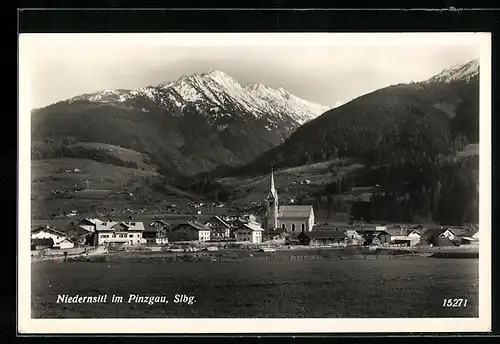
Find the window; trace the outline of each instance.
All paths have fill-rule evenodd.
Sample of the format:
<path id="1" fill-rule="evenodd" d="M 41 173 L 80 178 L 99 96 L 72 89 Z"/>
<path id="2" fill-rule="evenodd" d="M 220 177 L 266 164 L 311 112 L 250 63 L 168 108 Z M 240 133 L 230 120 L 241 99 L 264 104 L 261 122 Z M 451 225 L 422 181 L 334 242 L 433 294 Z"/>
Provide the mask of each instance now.
<path id="1" fill-rule="evenodd" d="M 292 231 L 295 231 L 295 224 L 292 224 Z"/>
<path id="2" fill-rule="evenodd" d="M 301 226 L 302 231 L 305 231 L 305 225 L 303 222 Z"/>
<path id="3" fill-rule="evenodd" d="M 129 238 L 133 238 L 133 235 L 131 234 L 130 233 Z"/>
<path id="4" fill-rule="evenodd" d="M 285 230 L 286 226 L 285 224 L 284 224 L 282 224 L 282 228 L 284 228 Z"/>

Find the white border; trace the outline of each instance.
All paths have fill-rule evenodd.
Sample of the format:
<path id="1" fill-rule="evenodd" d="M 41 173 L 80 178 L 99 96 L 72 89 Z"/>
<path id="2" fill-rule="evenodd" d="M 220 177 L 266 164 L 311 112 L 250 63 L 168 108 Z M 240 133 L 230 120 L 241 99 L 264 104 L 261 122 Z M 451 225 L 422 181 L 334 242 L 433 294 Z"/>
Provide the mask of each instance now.
<path id="1" fill-rule="evenodd" d="M 209 34 L 121 34 L 20 34 L 19 41 L 19 143 L 18 266 L 18 330 L 19 334 L 70 333 L 86 333 L 90 334 L 111 333 L 184 333 L 188 334 L 205 333 L 348 333 L 435 332 L 482 332 L 491 331 L 491 107 L 491 33 L 317 33 L 269 34 L 265 33 Z M 59 40 L 71 39 L 75 36 L 113 36 L 113 40 L 150 39 L 157 41 L 162 36 L 162 43 L 174 46 L 319 46 L 406 46 L 473 45 L 480 48 L 480 220 L 481 239 L 479 263 L 479 318 L 430 318 L 342 319 L 218 319 L 31 319 L 30 221 L 31 217 L 30 200 L 31 169 L 30 162 L 30 131 L 29 43 L 32 39 L 57 36 Z"/>

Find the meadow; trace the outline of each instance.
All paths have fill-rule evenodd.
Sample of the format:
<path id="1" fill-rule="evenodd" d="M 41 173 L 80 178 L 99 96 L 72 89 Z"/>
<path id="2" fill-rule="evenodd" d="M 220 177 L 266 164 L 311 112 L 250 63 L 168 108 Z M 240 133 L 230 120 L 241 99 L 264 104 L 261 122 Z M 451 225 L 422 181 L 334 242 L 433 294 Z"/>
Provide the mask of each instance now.
<path id="1" fill-rule="evenodd" d="M 32 264 L 32 318 L 188 318 L 192 317 L 231 318 L 285 318 L 290 317 L 363 318 L 434 317 L 478 317 L 478 259 L 466 259 L 406 258 L 402 259 L 318 260 L 274 260 L 250 259 L 238 261 L 215 262 L 211 261 L 184 262 L 156 260 L 113 260 L 105 262 L 57 262 L 49 261 Z M 86 296 L 108 295 L 107 303 L 55 303 L 59 294 Z M 141 303 L 127 303 L 130 294 L 150 296 L 166 296 L 170 303 L 145 304 Z M 442 306 L 444 298 L 463 298 L 468 300 L 466 307 L 448 308 Z M 176 293 L 195 297 L 193 305 L 173 303 Z M 124 297 L 123 303 L 111 303 L 112 294 Z"/>

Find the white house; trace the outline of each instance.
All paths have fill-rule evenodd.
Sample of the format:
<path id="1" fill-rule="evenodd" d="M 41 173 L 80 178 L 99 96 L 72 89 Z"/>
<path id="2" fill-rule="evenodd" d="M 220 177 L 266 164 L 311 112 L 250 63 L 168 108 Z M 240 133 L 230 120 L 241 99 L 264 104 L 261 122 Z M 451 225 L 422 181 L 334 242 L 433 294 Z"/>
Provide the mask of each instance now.
<path id="1" fill-rule="evenodd" d="M 69 239 L 68 238 L 64 238 L 64 239 L 58 242 L 53 245 L 53 248 L 60 249 L 67 249 L 72 248 L 74 247 L 74 243 Z"/>
<path id="2" fill-rule="evenodd" d="M 262 237 L 264 230 L 259 224 L 259 223 L 251 221 L 243 225 L 235 231 L 236 242 L 241 242 L 262 243 Z"/>
<path id="3" fill-rule="evenodd" d="M 52 239 L 54 243 L 53 248 L 63 248 L 65 249 L 74 247 L 74 243 L 70 240 L 66 234 L 48 226 L 44 227 L 40 227 L 32 230 L 31 235 L 31 239 Z"/>
<path id="4" fill-rule="evenodd" d="M 111 221 L 107 222 L 96 223 L 96 226 L 94 240 L 94 245 L 98 246 L 107 243 L 117 243 L 122 244 L 137 245 L 143 243 L 142 234 L 144 230 L 144 226 L 142 222 L 120 222 Z"/>

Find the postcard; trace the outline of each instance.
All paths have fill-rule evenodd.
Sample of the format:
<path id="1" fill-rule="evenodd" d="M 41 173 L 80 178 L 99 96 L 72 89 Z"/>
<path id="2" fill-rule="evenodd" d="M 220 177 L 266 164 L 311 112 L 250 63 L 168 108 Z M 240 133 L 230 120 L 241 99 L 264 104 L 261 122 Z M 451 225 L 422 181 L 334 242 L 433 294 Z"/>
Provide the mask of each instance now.
<path id="1" fill-rule="evenodd" d="M 487 33 L 213 33 L 19 34 L 19 96 L 18 331 L 22 334 L 63 333 L 142 333 L 199 334 L 248 333 L 479 332 L 491 330 L 491 36 Z"/>

